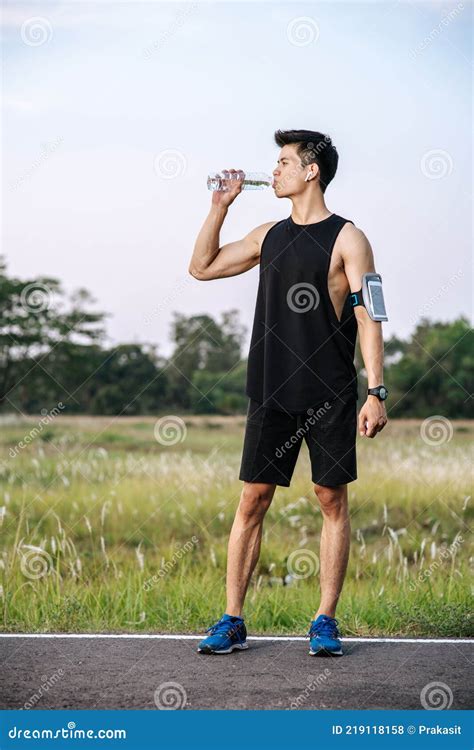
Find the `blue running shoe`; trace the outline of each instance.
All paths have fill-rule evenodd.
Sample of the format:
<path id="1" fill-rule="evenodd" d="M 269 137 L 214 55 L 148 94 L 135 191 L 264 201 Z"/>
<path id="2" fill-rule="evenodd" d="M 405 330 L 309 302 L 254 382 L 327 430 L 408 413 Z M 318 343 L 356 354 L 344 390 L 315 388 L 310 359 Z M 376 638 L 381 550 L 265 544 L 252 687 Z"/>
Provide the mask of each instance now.
<path id="1" fill-rule="evenodd" d="M 246 641 L 247 633 L 245 624 L 243 618 L 224 614 L 220 620 L 205 631 L 211 634 L 200 642 L 198 648 L 198 652 L 209 654 L 223 654 L 230 653 L 235 649 L 243 650 L 248 648 Z"/>
<path id="2" fill-rule="evenodd" d="M 322 613 L 317 619 L 312 621 L 308 634 L 310 637 L 310 655 L 315 656 L 339 656 L 343 655 L 341 641 L 339 640 L 340 634 L 337 627 L 338 621 Z"/>

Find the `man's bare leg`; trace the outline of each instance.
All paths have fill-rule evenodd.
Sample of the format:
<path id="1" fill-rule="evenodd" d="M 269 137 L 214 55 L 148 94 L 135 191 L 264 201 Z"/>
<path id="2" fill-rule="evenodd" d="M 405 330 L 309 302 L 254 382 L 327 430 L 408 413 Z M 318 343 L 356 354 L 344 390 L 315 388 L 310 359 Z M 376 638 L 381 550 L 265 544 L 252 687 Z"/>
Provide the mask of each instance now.
<path id="1" fill-rule="evenodd" d="M 342 588 L 348 563 L 350 544 L 350 519 L 348 507 L 347 485 L 340 485 L 336 487 L 331 487 L 320 485 L 313 485 L 318 498 L 323 516 L 323 522 L 320 546 L 320 581 L 321 595 L 319 607 L 313 619 L 317 618 L 322 613 L 334 618 L 338 601 Z"/>
<path id="2" fill-rule="evenodd" d="M 241 617 L 245 597 L 252 573 L 259 558 L 264 516 L 270 505 L 276 488 L 276 484 L 255 483 L 245 482 L 229 538 L 228 549 L 226 584 L 227 592 L 227 599 L 226 614 Z"/>

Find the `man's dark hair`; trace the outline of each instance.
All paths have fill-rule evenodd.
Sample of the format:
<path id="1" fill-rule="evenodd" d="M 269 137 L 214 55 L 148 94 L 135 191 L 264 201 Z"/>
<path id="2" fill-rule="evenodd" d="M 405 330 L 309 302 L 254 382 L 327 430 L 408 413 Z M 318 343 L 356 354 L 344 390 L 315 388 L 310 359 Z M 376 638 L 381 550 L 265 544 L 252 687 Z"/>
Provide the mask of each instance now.
<path id="1" fill-rule="evenodd" d="M 301 159 L 302 166 L 306 166 L 312 163 L 316 163 L 320 171 L 320 186 L 323 193 L 335 175 L 338 163 L 338 153 L 329 136 L 318 132 L 306 130 L 277 130 L 274 135 L 276 143 L 280 148 L 291 143 L 297 145 L 297 152 Z"/>

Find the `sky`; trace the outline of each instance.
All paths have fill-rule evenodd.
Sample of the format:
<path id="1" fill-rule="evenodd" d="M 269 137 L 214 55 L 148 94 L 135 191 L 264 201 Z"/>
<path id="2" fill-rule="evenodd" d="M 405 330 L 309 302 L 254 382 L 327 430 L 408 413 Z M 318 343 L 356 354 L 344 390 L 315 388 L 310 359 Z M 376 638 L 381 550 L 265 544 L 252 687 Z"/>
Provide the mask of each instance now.
<path id="1" fill-rule="evenodd" d="M 136 2 L 80 0 L 36 3 L 4 2 L 2 25 L 3 67 L 2 90 L 2 249 L 10 273 L 23 279 L 50 276 L 60 279 L 67 293 L 85 286 L 97 301 L 93 309 L 107 312 L 108 343 L 154 343 L 165 357 L 171 352 L 170 328 L 173 312 L 219 316 L 221 312 L 237 308 L 250 340 L 258 281 L 258 267 L 236 277 L 199 283 L 187 271 L 195 240 L 211 206 L 205 178 L 210 170 L 232 168 L 272 173 L 279 151 L 272 138 L 276 129 L 304 128 L 330 134 L 339 154 L 339 169 L 325 196 L 328 209 L 351 220 L 366 233 L 374 251 L 377 271 L 382 274 L 389 317 L 383 335 L 409 336 L 422 315 L 444 321 L 471 314 L 472 153 L 471 68 L 472 5 L 467 2 L 288 2 Z M 291 215 L 291 203 L 268 190 L 243 192 L 229 210 L 220 236 L 221 244 L 241 238 L 255 226 Z"/>

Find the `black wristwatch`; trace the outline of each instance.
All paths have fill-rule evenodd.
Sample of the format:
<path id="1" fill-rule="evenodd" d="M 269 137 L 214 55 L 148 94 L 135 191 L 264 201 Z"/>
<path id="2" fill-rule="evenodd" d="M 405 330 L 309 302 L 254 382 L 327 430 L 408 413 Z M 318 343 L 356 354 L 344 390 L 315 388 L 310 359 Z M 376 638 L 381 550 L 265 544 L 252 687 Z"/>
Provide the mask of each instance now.
<path id="1" fill-rule="evenodd" d="M 368 389 L 368 395 L 373 395 L 377 397 L 380 401 L 385 401 L 388 395 L 388 391 L 384 385 L 379 385 L 379 386 L 372 388 Z"/>

